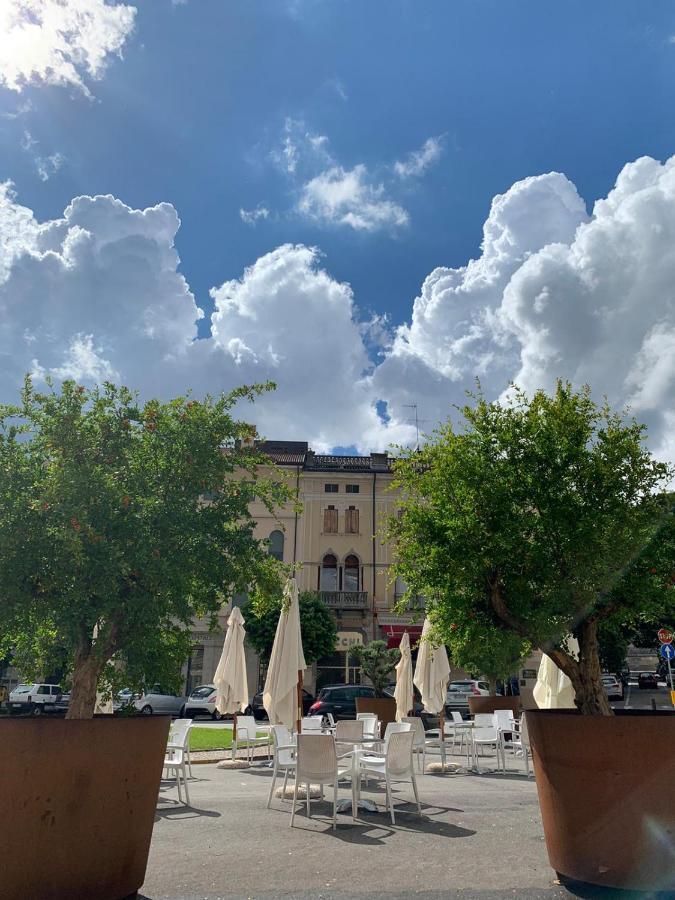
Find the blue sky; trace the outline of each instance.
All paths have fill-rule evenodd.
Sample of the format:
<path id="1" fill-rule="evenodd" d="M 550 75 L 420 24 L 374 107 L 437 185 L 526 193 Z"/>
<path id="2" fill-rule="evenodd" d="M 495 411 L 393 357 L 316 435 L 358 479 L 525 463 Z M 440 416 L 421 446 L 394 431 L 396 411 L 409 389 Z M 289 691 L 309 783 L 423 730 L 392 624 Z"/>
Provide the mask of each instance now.
<path id="1" fill-rule="evenodd" d="M 325 266 L 335 283 L 351 285 L 355 296 L 351 318 L 368 321 L 373 313 L 389 316 L 390 338 L 364 337 L 365 353 L 371 362 L 387 354 L 396 326 L 410 324 L 413 302 L 426 278 L 437 266 L 460 267 L 477 257 L 492 200 L 522 180 L 554 171 L 565 174 L 591 213 L 595 199 L 607 196 L 624 166 L 645 155 L 664 163 L 675 150 L 675 8 L 671 2 L 511 2 L 507 0 L 421 3 L 410 0 L 246 0 L 135 0 L 68 0 L 75 3 L 135 8 L 135 17 L 122 42 L 122 59 L 111 53 L 95 76 L 82 72 L 86 88 L 41 77 L 26 78 L 19 88 L 0 87 L 0 180 L 12 181 L 16 203 L 32 211 L 38 221 L 57 220 L 74 196 L 110 194 L 134 210 L 170 203 L 182 221 L 175 240 L 180 269 L 206 316 L 198 322 L 198 335 L 209 335 L 214 301 L 208 291 L 243 275 L 246 268 L 287 242 L 319 248 L 322 255 L 308 266 Z M 330 188 L 347 189 L 342 177 L 352 175 L 372 218 L 357 226 L 340 216 L 355 207 L 326 208 L 324 176 L 332 171 Z M 458 379 L 436 363 L 405 395 L 386 399 L 391 409 L 415 395 L 433 418 L 447 407 L 428 395 L 430 378 L 461 381 L 482 372 L 463 369 Z M 415 170 L 413 156 L 432 140 L 433 154 Z M 264 209 L 267 215 L 247 224 L 239 212 Z M 378 385 L 366 401 L 371 408 L 384 394 Z M 298 157 L 292 172 L 284 146 Z M 97 335 L 93 324 L 82 323 L 83 333 Z M 415 351 L 428 368 L 426 350 Z M 322 194 L 307 194 L 312 183 Z"/>

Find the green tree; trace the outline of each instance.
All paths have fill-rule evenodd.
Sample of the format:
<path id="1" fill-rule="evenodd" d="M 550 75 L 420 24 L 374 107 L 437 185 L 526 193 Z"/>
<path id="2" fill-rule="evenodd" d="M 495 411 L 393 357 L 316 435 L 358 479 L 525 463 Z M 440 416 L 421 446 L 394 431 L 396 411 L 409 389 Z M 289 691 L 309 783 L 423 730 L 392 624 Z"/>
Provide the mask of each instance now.
<path id="1" fill-rule="evenodd" d="M 299 608 L 303 649 L 306 662 L 310 664 L 323 657 L 334 653 L 336 648 L 337 634 L 335 619 L 318 595 L 314 592 L 301 592 L 299 596 Z M 249 601 L 242 605 L 242 613 L 246 622 L 245 626 L 248 640 L 264 662 L 268 662 L 271 653 L 281 608 L 281 595 L 262 605 Z"/>
<path id="2" fill-rule="evenodd" d="M 530 399 L 516 388 L 510 404 L 489 403 L 480 395 L 462 409 L 463 428 L 455 430 L 449 421 L 421 451 L 406 453 L 396 467 L 396 484 L 401 490 L 402 513 L 388 523 L 388 535 L 396 542 L 397 570 L 416 593 L 426 594 L 428 611 L 440 639 L 452 644 L 451 623 L 464 624 L 475 618 L 493 643 L 522 641 L 522 654 L 529 644 L 545 651 L 572 680 L 579 709 L 586 714 L 612 714 L 602 686 L 598 641 L 599 623 L 627 612 L 644 615 L 667 602 L 672 593 L 673 548 L 658 543 L 665 529 L 672 528 L 672 501 L 658 493 L 672 473 L 665 464 L 655 461 L 644 446 L 644 427 L 592 402 L 588 388 L 577 392 L 561 381 L 552 395 L 539 391 Z M 658 560 L 647 578 L 641 558 L 651 546 Z M 564 640 L 571 631 L 580 644 L 579 660 L 569 653 Z"/>
<path id="3" fill-rule="evenodd" d="M 237 402 L 254 397 L 272 385 L 243 388 L 216 399 L 177 398 L 166 404 L 153 399 L 142 405 L 128 389 L 108 384 L 90 391 L 67 380 L 59 391 L 36 392 L 28 378 L 18 406 L 0 408 L 0 581 L 3 586 L 3 613 L 0 623 L 0 647 L 14 649 L 17 664 L 26 672 L 38 667 L 48 671 L 52 659 L 65 652 L 72 679 L 69 718 L 89 718 L 93 713 L 97 685 L 119 667 L 132 688 L 158 679 L 174 685 L 190 647 L 190 624 L 195 615 L 214 618 L 226 597 L 241 589 L 279 590 L 279 564 L 268 555 L 265 543 L 256 539 L 248 504 L 257 499 L 272 512 L 291 495 L 281 479 L 258 477 L 259 454 L 242 448 L 242 439 L 252 434 L 251 426 L 233 419 L 230 412 Z"/>
<path id="4" fill-rule="evenodd" d="M 388 649 L 385 641 L 376 640 L 364 645 L 355 645 L 349 652 L 362 668 L 362 672 L 368 677 L 374 688 L 376 697 L 383 697 L 385 688 L 391 679 L 393 669 L 400 659 L 400 650 L 396 648 Z"/>

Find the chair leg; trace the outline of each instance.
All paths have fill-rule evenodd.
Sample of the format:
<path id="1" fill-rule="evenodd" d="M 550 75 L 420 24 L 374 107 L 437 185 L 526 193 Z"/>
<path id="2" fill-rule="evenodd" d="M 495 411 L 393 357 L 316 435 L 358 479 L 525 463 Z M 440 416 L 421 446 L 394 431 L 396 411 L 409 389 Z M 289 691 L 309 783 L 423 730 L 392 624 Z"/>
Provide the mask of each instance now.
<path id="1" fill-rule="evenodd" d="M 186 805 L 190 806 L 189 790 L 188 785 L 187 773 L 186 769 L 185 762 L 183 762 L 182 771 L 186 801 Z"/>
<path id="2" fill-rule="evenodd" d="M 298 775 L 296 769 L 296 773 L 294 783 L 294 788 L 293 803 L 292 807 L 291 816 L 290 826 L 293 827 L 294 823 L 294 819 L 297 801 L 298 785 Z"/>
<path id="3" fill-rule="evenodd" d="M 285 800 L 287 784 L 289 772 L 289 768 L 287 767 L 286 767 L 284 776 L 283 787 L 283 796 Z"/>
<path id="4" fill-rule="evenodd" d="M 306 785 L 306 799 L 307 817 L 311 819 L 310 798 L 310 785 L 308 782 Z"/>
<path id="5" fill-rule="evenodd" d="M 179 802 L 183 802 L 181 789 L 180 778 L 179 768 L 176 766 L 175 768 L 176 782 Z"/>
<path id="6" fill-rule="evenodd" d="M 275 783 L 277 775 L 277 767 L 276 762 L 272 774 L 272 781 L 270 789 L 268 798 L 267 807 L 269 809 L 271 805 Z"/>
<path id="7" fill-rule="evenodd" d="M 334 784 L 333 801 L 333 830 L 336 830 L 337 820 L 337 809 L 338 787 L 337 777 Z"/>
<path id="8" fill-rule="evenodd" d="M 421 815 L 421 806 L 419 798 L 415 775 L 413 770 L 411 774 L 411 778 L 415 799 L 417 803 L 418 810 L 418 814 Z"/>
<path id="9" fill-rule="evenodd" d="M 388 776 L 385 780 L 386 786 L 386 790 L 387 802 L 389 807 L 391 818 L 392 824 L 395 824 L 395 818 L 392 799 L 389 779 Z"/>

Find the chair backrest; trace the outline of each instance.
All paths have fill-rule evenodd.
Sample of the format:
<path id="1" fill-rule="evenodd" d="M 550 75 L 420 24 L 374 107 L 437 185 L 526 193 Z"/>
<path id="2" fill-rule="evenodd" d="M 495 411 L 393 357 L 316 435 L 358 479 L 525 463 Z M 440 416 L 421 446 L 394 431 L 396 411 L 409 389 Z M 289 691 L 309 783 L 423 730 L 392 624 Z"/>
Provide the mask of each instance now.
<path id="1" fill-rule="evenodd" d="M 451 714 L 453 723 L 458 724 L 462 724 L 464 720 L 460 711 L 455 710 L 451 712 Z"/>
<path id="2" fill-rule="evenodd" d="M 401 721 L 410 724 L 415 736 L 414 737 L 414 746 L 424 746 L 426 738 L 425 734 L 424 723 L 420 717 L 408 716 L 404 716 Z"/>
<path id="3" fill-rule="evenodd" d="M 364 720 L 341 720 L 336 723 L 335 740 L 339 741 L 347 742 L 351 741 L 359 741 L 363 739 L 364 731 Z"/>
<path id="4" fill-rule="evenodd" d="M 474 716 L 474 725 L 479 728 L 486 727 L 495 727 L 495 717 L 493 713 L 476 713 Z"/>
<path id="5" fill-rule="evenodd" d="M 513 727 L 514 716 L 512 710 L 504 709 L 499 710 L 495 710 L 494 716 L 495 716 L 497 728 L 507 731 Z"/>
<path id="6" fill-rule="evenodd" d="M 193 723 L 192 719 L 184 718 L 186 719 L 177 719 L 172 722 L 169 734 L 169 742 L 183 746 L 187 745 L 189 730 Z"/>
<path id="7" fill-rule="evenodd" d="M 391 735 L 398 733 L 407 732 L 412 730 L 412 726 L 409 722 L 403 721 L 401 722 L 391 722 L 387 724 L 383 739 L 385 747 L 388 747 L 388 743 Z"/>
<path id="8" fill-rule="evenodd" d="M 475 741 L 492 742 L 498 742 L 498 732 L 496 726 L 480 726 L 473 728 L 472 734 Z"/>
<path id="9" fill-rule="evenodd" d="M 337 757 L 334 738 L 330 735 L 301 733 L 297 737 L 297 775 L 299 783 L 332 783 L 333 779 L 337 778 Z"/>
<path id="10" fill-rule="evenodd" d="M 333 716 L 331 712 L 324 714 L 327 719 L 331 728 L 335 727 L 335 721 Z"/>
<path id="11" fill-rule="evenodd" d="M 356 713 L 356 719 L 359 720 L 377 719 L 377 714 L 372 712 L 365 713 Z"/>
<path id="12" fill-rule="evenodd" d="M 288 728 L 283 725 L 274 725 L 272 729 L 274 744 L 274 752 L 280 765 L 289 765 L 293 764 L 293 751 L 288 749 L 279 750 L 278 747 L 287 747 L 293 743 L 293 738 Z"/>
<path id="13" fill-rule="evenodd" d="M 391 775 L 401 775 L 409 773 L 412 769 L 412 756 L 415 734 L 408 722 L 398 724 L 408 724 L 410 728 L 406 731 L 396 731 L 391 733 L 387 744 L 386 755 L 386 767 Z"/>
<path id="14" fill-rule="evenodd" d="M 254 717 L 250 716 L 238 715 L 236 720 L 237 734 L 238 738 L 242 740 L 248 739 L 252 740 L 256 737 L 257 731 L 257 725 Z"/>
<path id="15" fill-rule="evenodd" d="M 530 745 L 528 729 L 527 722 L 527 714 L 525 713 L 520 717 L 519 728 L 520 742 L 526 749 L 530 750 Z"/>
<path id="16" fill-rule="evenodd" d="M 362 719 L 363 723 L 363 734 L 364 738 L 379 738 L 380 732 L 380 723 L 375 716 Z"/>
<path id="17" fill-rule="evenodd" d="M 322 724 L 322 716 L 313 716 L 309 717 L 303 717 L 301 721 L 301 732 L 320 732 Z"/>

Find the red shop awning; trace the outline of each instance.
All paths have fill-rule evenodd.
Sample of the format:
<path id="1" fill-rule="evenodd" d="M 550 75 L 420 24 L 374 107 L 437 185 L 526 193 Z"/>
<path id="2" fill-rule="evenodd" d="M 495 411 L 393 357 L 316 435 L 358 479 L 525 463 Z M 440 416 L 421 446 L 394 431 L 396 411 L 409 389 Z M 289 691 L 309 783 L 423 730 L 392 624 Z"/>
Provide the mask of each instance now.
<path id="1" fill-rule="evenodd" d="M 418 642 L 422 633 L 422 625 L 396 625 L 385 625 L 381 626 L 387 641 L 387 646 L 389 649 L 394 647 L 398 648 L 403 635 L 406 631 L 409 633 L 411 646 Z"/>

